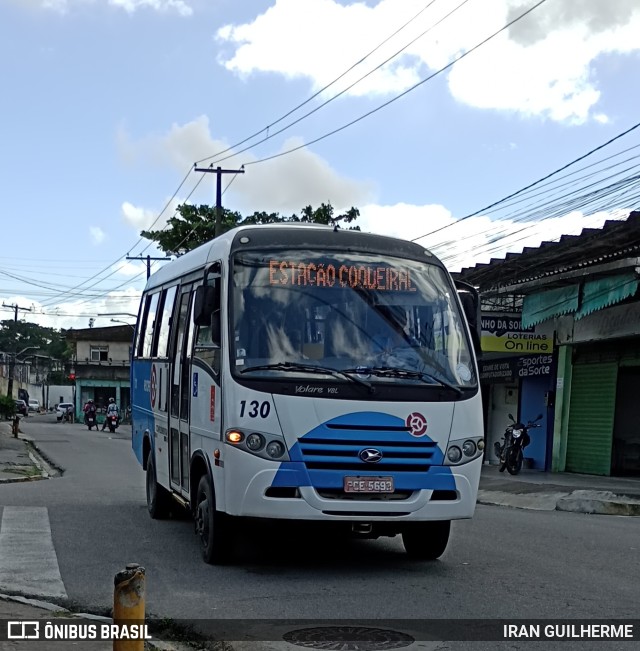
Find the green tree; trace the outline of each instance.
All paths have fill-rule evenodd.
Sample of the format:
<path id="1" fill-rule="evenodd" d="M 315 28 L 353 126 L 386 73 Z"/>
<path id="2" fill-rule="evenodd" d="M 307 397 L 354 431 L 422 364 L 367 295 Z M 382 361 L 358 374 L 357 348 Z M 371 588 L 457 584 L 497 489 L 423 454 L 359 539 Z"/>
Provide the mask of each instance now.
<path id="1" fill-rule="evenodd" d="M 11 320 L 0 321 L 0 351 L 8 353 L 18 352 L 27 347 L 40 348 L 29 352 L 34 354 L 48 356 L 60 360 L 66 360 L 70 355 L 63 332 L 33 323 Z"/>
<path id="2" fill-rule="evenodd" d="M 161 250 L 167 255 L 181 255 L 215 238 L 215 207 L 204 205 L 197 206 L 182 204 L 177 208 L 177 214 L 168 220 L 168 225 L 165 229 L 154 231 L 142 231 L 140 236 L 156 242 Z M 323 203 L 317 208 L 308 205 L 300 211 L 300 215 L 294 214 L 289 216 L 278 213 L 255 212 L 245 218 L 239 212 L 222 209 L 221 223 L 223 233 L 241 225 L 280 223 L 313 223 L 326 225 L 336 222 L 351 224 L 359 217 L 359 209 L 352 207 L 341 215 L 334 216 L 334 209 L 332 205 Z M 359 226 L 350 226 L 349 228 L 359 230 Z"/>

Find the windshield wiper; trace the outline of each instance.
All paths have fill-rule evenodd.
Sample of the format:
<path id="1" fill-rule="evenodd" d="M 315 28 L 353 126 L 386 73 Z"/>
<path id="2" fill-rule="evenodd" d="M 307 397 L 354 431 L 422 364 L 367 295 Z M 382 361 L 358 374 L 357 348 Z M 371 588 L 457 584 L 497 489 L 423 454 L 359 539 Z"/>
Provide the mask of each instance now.
<path id="1" fill-rule="evenodd" d="M 372 384 L 368 382 L 352 375 L 352 371 L 344 371 L 334 368 L 305 364 L 286 362 L 267 364 L 247 367 L 239 372 L 242 374 L 253 371 L 266 370 L 276 370 L 288 372 L 301 372 L 330 375 L 334 377 L 345 378 L 353 382 L 366 387 L 371 391 L 373 389 Z"/>
<path id="2" fill-rule="evenodd" d="M 462 390 L 449 382 L 433 375 L 422 371 L 416 371 L 395 367 L 388 367 L 360 367 L 353 369 L 347 369 L 343 372 L 350 373 L 356 373 L 362 375 L 373 375 L 381 377 L 391 377 L 413 379 L 420 379 L 426 382 L 428 380 L 441 386 L 455 391 L 458 395 L 462 395 Z"/>

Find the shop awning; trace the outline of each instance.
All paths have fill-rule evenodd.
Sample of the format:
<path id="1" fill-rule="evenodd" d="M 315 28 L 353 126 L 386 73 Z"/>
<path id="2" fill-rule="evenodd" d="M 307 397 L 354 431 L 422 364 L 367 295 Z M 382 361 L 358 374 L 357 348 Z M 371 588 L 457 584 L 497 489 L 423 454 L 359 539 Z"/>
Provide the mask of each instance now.
<path id="1" fill-rule="evenodd" d="M 548 290 L 529 295 L 524 298 L 522 314 L 522 327 L 527 328 L 555 317 L 567 314 L 573 314 L 575 319 L 580 319 L 594 312 L 618 303 L 635 294 L 640 282 L 635 272 L 627 272 L 619 274 L 586 281 L 582 287 L 578 284 Z"/>
<path id="2" fill-rule="evenodd" d="M 575 319 L 580 319 L 591 313 L 617 303 L 635 294 L 638 288 L 638 279 L 635 272 L 628 272 L 623 274 L 591 280 L 586 282 L 582 290 L 582 298 L 580 308 L 575 314 Z"/>
<path id="3" fill-rule="evenodd" d="M 522 313 L 522 327 L 527 328 L 557 316 L 575 312 L 578 308 L 579 302 L 579 284 L 575 284 L 568 286 L 539 292 L 529 295 L 524 298 Z"/>

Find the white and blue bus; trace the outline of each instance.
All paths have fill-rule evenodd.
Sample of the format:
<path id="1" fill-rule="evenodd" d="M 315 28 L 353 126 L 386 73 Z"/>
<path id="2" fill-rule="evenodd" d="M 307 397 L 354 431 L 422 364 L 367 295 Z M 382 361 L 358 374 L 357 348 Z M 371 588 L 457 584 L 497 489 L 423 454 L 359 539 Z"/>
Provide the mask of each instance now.
<path id="1" fill-rule="evenodd" d="M 324 226 L 283 224 L 239 227 L 169 263 L 149 278 L 141 300 L 131 365 L 133 449 L 146 474 L 147 505 L 152 518 L 166 517 L 175 501 L 192 511 L 205 562 L 224 563 L 231 553 L 240 517 L 342 524 L 355 535 L 371 538 L 401 534 L 406 553 L 419 559 L 437 559 L 447 547 L 451 520 L 473 517 L 484 449 L 482 409 L 475 355 L 479 345 L 478 295 L 471 286 L 454 283 L 442 263 L 427 249 L 407 241 Z"/>

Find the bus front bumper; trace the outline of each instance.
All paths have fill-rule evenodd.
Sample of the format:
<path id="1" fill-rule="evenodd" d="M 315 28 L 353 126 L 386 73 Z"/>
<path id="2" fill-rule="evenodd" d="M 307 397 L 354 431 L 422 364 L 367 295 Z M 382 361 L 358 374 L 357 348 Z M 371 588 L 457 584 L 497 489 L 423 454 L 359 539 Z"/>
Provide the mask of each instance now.
<path id="1" fill-rule="evenodd" d="M 271 469 L 260 470 L 247 479 L 246 484 L 236 480 L 233 486 L 225 485 L 225 512 L 235 516 L 277 519 L 297 519 L 319 521 L 338 521 L 347 519 L 352 521 L 385 522 L 400 520 L 420 521 L 461 519 L 473 517 L 483 459 L 479 458 L 464 465 L 449 467 L 455 484 L 455 491 L 437 491 L 426 489 L 410 491 L 405 499 L 359 499 L 336 492 L 330 497 L 323 496 L 325 492 L 310 486 L 291 487 L 291 496 L 283 497 L 270 496 L 276 471 Z"/>

